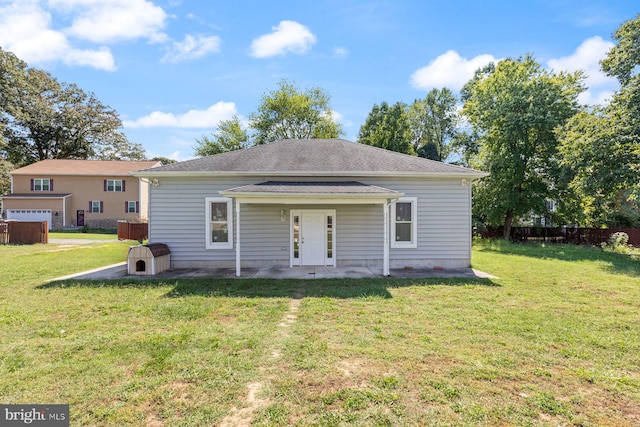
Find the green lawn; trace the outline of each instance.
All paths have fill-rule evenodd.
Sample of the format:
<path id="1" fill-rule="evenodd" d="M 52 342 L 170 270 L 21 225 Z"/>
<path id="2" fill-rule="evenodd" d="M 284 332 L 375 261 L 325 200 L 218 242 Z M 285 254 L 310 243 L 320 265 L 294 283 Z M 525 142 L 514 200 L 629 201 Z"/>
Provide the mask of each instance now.
<path id="1" fill-rule="evenodd" d="M 53 232 L 49 232 L 49 239 L 71 239 L 94 240 L 113 240 L 118 238 L 117 233 L 113 232 L 95 232 L 85 233 L 78 231 L 57 231 Z"/>
<path id="2" fill-rule="evenodd" d="M 56 253 L 54 245 L 0 247 L 0 394 L 2 403 L 70 403 L 72 425 L 232 425 L 250 421 L 253 425 L 548 425 L 615 426 L 640 425 L 640 261 L 627 255 L 607 253 L 598 248 L 482 243 L 474 248 L 474 267 L 500 277 L 492 280 L 335 280 L 331 281 L 199 280 L 45 283 L 46 279 L 123 260 L 130 242 L 63 247 Z"/>

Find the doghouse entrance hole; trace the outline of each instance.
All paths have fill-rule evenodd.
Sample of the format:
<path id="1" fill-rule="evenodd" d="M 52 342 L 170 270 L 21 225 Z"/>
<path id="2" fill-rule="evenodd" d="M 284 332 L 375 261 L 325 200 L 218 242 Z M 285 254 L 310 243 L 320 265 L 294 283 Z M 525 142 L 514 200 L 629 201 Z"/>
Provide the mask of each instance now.
<path id="1" fill-rule="evenodd" d="M 136 263 L 136 272 L 145 272 L 146 270 L 146 262 L 143 260 L 138 260 Z"/>

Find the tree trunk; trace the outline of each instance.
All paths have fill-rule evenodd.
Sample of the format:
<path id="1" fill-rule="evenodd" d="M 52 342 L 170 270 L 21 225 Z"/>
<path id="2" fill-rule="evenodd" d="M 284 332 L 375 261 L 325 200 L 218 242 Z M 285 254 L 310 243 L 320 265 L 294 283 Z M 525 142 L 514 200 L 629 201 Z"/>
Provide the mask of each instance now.
<path id="1" fill-rule="evenodd" d="M 509 209 L 506 214 L 505 219 L 503 232 L 503 236 L 504 240 L 509 240 L 511 232 L 511 229 L 513 217 L 513 210 Z"/>

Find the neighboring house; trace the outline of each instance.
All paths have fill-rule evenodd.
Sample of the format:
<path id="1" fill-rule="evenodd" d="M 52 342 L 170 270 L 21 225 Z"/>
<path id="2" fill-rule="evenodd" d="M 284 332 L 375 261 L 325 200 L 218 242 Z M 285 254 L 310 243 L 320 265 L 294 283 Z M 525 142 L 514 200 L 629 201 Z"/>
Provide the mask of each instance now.
<path id="1" fill-rule="evenodd" d="M 160 166 L 160 161 L 109 161 L 87 160 L 44 160 L 18 169 L 11 171 L 11 193 L 3 197 L 3 218 L 27 221 L 49 221 L 50 229 L 60 229 L 86 225 L 93 228 L 116 229 L 118 220 L 141 220 L 147 218 L 148 198 L 148 182 L 131 175 L 131 172 Z"/>
<path id="2" fill-rule="evenodd" d="M 235 267 L 239 277 L 242 267 L 355 266 L 377 267 L 387 276 L 390 268 L 433 267 L 469 267 L 471 258 L 471 180 L 483 177 L 486 173 L 338 139 L 284 140 L 250 148 L 182 162 L 133 173 L 152 182 L 150 190 L 149 242 L 167 244 L 171 251 L 171 267 Z"/>

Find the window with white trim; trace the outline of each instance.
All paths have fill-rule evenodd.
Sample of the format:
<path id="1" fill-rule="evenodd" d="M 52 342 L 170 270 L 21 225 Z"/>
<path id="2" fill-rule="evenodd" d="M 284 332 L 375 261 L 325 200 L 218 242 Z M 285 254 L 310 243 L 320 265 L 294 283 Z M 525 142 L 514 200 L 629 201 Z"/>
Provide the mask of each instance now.
<path id="1" fill-rule="evenodd" d="M 391 248 L 417 248 L 417 198 L 413 197 L 404 197 L 397 200 L 391 207 Z"/>
<path id="2" fill-rule="evenodd" d="M 206 240 L 206 249 L 233 249 L 233 208 L 232 199 L 220 197 L 205 198 L 206 208 L 206 229 L 207 233 Z"/>
<path id="3" fill-rule="evenodd" d="M 89 212 L 92 213 L 102 213 L 103 211 L 103 202 L 101 201 L 90 201 L 89 204 L 90 209 Z"/>
<path id="4" fill-rule="evenodd" d="M 125 212 L 128 213 L 138 213 L 138 202 L 136 201 L 126 201 L 125 204 Z"/>
<path id="5" fill-rule="evenodd" d="M 51 191 L 51 179 L 33 179 L 33 191 Z"/>
<path id="6" fill-rule="evenodd" d="M 123 180 L 112 180 L 108 179 L 107 181 L 106 179 L 105 191 L 110 192 L 123 192 L 124 190 Z"/>

